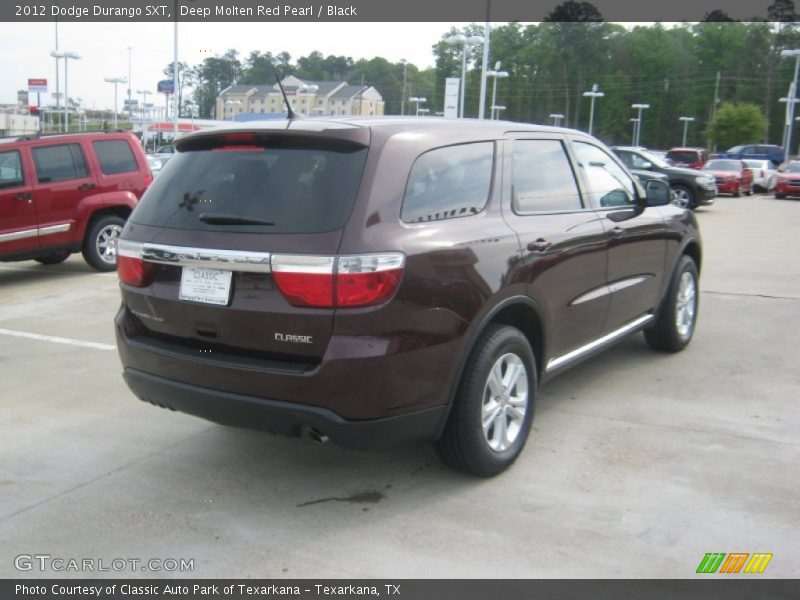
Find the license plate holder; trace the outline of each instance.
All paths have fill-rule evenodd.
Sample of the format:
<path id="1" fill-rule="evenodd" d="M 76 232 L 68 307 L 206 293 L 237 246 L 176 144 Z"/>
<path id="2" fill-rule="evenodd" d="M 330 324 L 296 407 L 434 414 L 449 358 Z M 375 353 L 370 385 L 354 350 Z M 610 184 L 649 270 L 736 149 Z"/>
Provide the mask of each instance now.
<path id="1" fill-rule="evenodd" d="M 223 306 L 227 306 L 230 300 L 232 272 L 223 270 L 195 267 L 183 267 L 179 292 L 179 300 Z"/>

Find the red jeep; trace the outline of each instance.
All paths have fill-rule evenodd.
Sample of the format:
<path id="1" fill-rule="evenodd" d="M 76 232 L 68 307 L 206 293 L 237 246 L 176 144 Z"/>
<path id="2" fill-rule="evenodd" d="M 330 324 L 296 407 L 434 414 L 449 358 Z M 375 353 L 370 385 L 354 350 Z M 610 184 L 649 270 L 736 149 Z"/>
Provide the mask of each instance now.
<path id="1" fill-rule="evenodd" d="M 113 271 L 116 267 L 116 240 L 127 218 L 152 180 L 146 158 L 139 141 L 133 134 L 125 132 L 94 132 L 74 134 L 0 138 L 0 261 L 36 260 L 43 264 L 55 264 L 63 261 L 73 252 L 82 251 L 85 260 L 98 271 Z"/>

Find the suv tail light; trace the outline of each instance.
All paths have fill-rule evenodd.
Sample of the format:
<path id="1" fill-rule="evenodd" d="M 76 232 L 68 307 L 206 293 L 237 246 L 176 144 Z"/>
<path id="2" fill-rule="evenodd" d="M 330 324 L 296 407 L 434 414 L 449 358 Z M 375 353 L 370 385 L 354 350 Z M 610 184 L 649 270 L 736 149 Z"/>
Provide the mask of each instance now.
<path id="1" fill-rule="evenodd" d="M 144 287 L 150 283 L 155 266 L 154 264 L 143 260 L 139 251 L 141 244 L 132 244 L 122 240 L 117 241 L 117 273 L 121 282 L 134 287 Z"/>
<path id="2" fill-rule="evenodd" d="M 273 255 L 271 262 L 274 281 L 281 292 L 291 304 L 297 306 L 334 308 L 361 307 L 378 304 L 390 298 L 398 288 L 404 269 L 404 255 L 399 253 L 341 256 Z"/>

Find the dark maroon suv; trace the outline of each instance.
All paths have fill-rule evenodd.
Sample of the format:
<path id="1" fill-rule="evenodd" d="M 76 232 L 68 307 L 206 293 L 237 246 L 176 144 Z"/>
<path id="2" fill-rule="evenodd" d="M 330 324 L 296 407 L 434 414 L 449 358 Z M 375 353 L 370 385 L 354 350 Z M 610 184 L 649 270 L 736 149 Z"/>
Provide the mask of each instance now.
<path id="1" fill-rule="evenodd" d="M 453 467 L 484 476 L 500 472 L 518 456 L 528 435 L 541 382 L 627 335 L 643 329 L 650 345 L 660 350 L 679 351 L 690 341 L 696 321 L 701 247 L 693 214 L 670 204 L 667 184 L 650 180 L 645 191 L 603 144 L 576 131 L 495 121 L 394 118 L 296 120 L 240 125 L 192 134 L 176 142 L 177 151 L 129 219 L 117 246 L 123 304 L 116 318 L 118 345 L 128 386 L 143 400 L 220 422 L 364 448 L 406 440 L 434 440 L 442 457 Z"/>

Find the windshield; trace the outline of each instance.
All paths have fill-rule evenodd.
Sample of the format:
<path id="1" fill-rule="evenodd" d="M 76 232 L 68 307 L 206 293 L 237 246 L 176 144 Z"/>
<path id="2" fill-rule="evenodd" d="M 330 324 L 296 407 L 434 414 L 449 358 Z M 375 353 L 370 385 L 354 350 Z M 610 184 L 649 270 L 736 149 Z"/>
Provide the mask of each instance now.
<path id="1" fill-rule="evenodd" d="M 711 160 L 703 167 L 707 170 L 726 171 L 732 171 L 739 172 L 741 169 L 741 165 L 739 161 L 729 160 Z"/>
<path id="2" fill-rule="evenodd" d="M 735 146 L 727 150 L 726 153 L 737 154 L 742 152 L 744 148 L 743 144 L 738 146 Z"/>
<path id="3" fill-rule="evenodd" d="M 130 218 L 133 222 L 169 228 L 242 232 L 299 233 L 318 233 L 340 229 L 347 220 L 355 200 L 367 153 L 366 148 L 324 149 L 317 147 L 293 147 L 229 146 L 175 153 L 146 193 Z"/>
<path id="4" fill-rule="evenodd" d="M 800 162 L 792 162 L 786 167 L 785 172 L 789 172 L 796 173 L 800 172 Z"/>
<path id="5" fill-rule="evenodd" d="M 748 168 L 758 168 L 762 169 L 764 168 L 768 168 L 766 164 L 769 161 L 755 160 L 746 160 L 743 161 Z"/>

